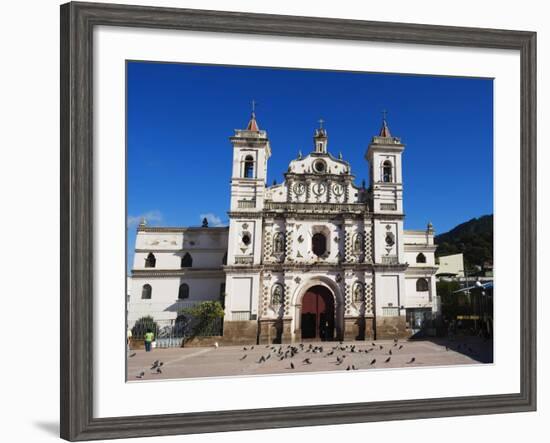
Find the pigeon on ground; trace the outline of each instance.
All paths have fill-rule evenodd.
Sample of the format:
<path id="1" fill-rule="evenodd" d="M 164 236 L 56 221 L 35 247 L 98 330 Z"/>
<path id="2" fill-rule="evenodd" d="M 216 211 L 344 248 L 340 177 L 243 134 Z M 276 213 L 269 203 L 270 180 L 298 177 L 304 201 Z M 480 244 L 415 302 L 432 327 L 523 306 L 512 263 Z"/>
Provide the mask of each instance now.
<path id="1" fill-rule="evenodd" d="M 243 347 L 243 351 L 247 351 L 248 350 L 247 347 Z"/>
<path id="2" fill-rule="evenodd" d="M 407 363 L 407 364 L 411 364 L 415 362 L 415 357 L 412 357 L 410 361 L 408 362 Z"/>
<path id="3" fill-rule="evenodd" d="M 132 358 L 130 357 L 135 357 L 136 355 L 135 351 L 134 353 L 130 354 L 129 357 Z"/>
<path id="4" fill-rule="evenodd" d="M 159 367 L 157 367 L 155 372 L 152 372 L 152 374 L 161 374 L 162 372 L 161 368 Z"/>
<path id="5" fill-rule="evenodd" d="M 159 360 L 155 360 L 152 364 L 152 365 L 151 369 L 155 369 L 159 364 Z"/>
<path id="6" fill-rule="evenodd" d="M 348 371 L 352 368 L 348 365 L 346 369 L 346 371 Z"/>
<path id="7" fill-rule="evenodd" d="M 332 351 L 330 351 L 330 352 L 325 355 L 327 356 L 332 356 L 334 354 L 334 350 Z"/>
<path id="8" fill-rule="evenodd" d="M 253 346 L 249 349 L 252 350 L 254 349 L 254 346 Z"/>
<path id="9" fill-rule="evenodd" d="M 308 365 L 312 364 L 311 360 L 308 358 L 307 358 L 303 360 L 303 363 Z"/>
<path id="10" fill-rule="evenodd" d="M 374 348 L 376 345 L 373 341 L 371 344 Z"/>
<path id="11" fill-rule="evenodd" d="M 293 362 L 290 362 L 290 368 L 293 369 L 295 368 Z"/>
<path id="12" fill-rule="evenodd" d="M 144 377 L 145 373 L 146 372 L 142 371 L 135 377 L 140 379 Z"/>
<path id="13" fill-rule="evenodd" d="M 389 352 L 389 355 L 392 355 L 392 350 L 390 348 Z"/>
<path id="14" fill-rule="evenodd" d="M 383 348 L 382 344 L 381 346 L 380 344 L 379 349 L 382 350 Z"/>
<path id="15" fill-rule="evenodd" d="M 389 357 L 385 360 L 385 363 L 389 363 L 391 359 L 391 356 Z"/>
<path id="16" fill-rule="evenodd" d="M 401 350 L 403 347 L 403 345 L 400 345 L 398 349 Z"/>
<path id="17" fill-rule="evenodd" d="M 370 365 L 372 365 L 376 363 L 376 359 L 373 359 L 370 363 Z"/>
<path id="18" fill-rule="evenodd" d="M 262 363 L 266 361 L 264 360 L 266 360 L 264 356 L 262 355 L 259 360 L 258 363 Z"/>
<path id="19" fill-rule="evenodd" d="M 352 370 L 356 370 L 357 368 L 353 365 L 351 366 Z"/>
<path id="20" fill-rule="evenodd" d="M 266 362 L 271 356 L 271 354 L 268 354 L 266 358 L 265 357 Z"/>
<path id="21" fill-rule="evenodd" d="M 339 365 L 343 363 L 343 358 L 337 356 L 336 365 Z"/>
<path id="22" fill-rule="evenodd" d="M 240 358 L 240 360 L 244 360 L 247 356 L 247 354 L 244 355 L 244 356 Z"/>
<path id="23" fill-rule="evenodd" d="M 219 346 L 218 342 L 214 342 L 214 346 L 213 344 L 214 348 L 216 348 L 216 350 Z"/>

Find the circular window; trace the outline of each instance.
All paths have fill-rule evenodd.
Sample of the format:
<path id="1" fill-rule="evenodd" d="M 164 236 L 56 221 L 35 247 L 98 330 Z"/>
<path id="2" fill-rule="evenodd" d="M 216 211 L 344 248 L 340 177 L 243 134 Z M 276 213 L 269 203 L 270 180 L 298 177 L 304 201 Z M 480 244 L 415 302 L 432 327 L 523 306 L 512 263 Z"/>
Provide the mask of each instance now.
<path id="1" fill-rule="evenodd" d="M 319 160 L 314 163 L 314 168 L 315 172 L 320 173 L 321 173 L 325 172 L 326 166 L 324 161 L 320 160 Z"/>
<path id="2" fill-rule="evenodd" d="M 247 233 L 243 233 L 242 238 L 242 242 L 243 244 L 248 246 L 251 242 L 251 238 L 250 234 L 246 232 Z"/>

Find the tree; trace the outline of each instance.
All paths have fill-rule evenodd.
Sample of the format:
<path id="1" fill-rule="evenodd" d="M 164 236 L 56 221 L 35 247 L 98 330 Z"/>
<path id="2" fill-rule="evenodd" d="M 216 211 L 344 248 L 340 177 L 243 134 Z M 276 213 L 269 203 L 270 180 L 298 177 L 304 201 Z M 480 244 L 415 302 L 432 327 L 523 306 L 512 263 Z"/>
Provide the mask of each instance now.
<path id="1" fill-rule="evenodd" d="M 150 330 L 154 333 L 156 338 L 158 331 L 158 325 L 155 321 L 153 317 L 149 316 L 144 316 L 137 320 L 132 328 L 132 339 L 143 339 L 146 332 Z"/>
<path id="2" fill-rule="evenodd" d="M 219 301 L 205 301 L 190 307 L 181 309 L 178 313 L 178 315 L 188 316 L 192 318 L 193 328 L 193 335 L 216 335 L 220 332 L 218 330 L 219 321 L 224 315 L 224 309 Z"/>

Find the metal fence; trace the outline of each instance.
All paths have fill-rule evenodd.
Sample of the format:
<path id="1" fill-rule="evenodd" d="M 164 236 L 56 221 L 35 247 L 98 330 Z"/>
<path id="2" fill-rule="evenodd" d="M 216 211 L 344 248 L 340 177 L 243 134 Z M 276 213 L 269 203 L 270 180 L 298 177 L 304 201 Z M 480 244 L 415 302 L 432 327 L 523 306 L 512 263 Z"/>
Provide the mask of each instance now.
<path id="1" fill-rule="evenodd" d="M 223 318 L 218 318 L 212 321 L 206 322 L 201 322 L 193 317 L 180 315 L 175 319 L 159 319 L 160 315 L 156 317 L 154 313 L 137 320 L 130 328 L 133 340 L 143 340 L 147 332 L 150 331 L 154 334 L 154 340 L 156 348 L 181 347 L 185 340 L 193 337 L 212 336 L 218 336 L 223 334 Z"/>

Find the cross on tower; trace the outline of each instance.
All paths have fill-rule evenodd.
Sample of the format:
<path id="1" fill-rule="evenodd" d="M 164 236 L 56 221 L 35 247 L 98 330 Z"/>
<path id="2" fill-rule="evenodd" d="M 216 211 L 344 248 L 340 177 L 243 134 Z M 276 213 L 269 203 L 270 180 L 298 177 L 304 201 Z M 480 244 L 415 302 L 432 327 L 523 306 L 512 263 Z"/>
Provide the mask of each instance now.
<path id="1" fill-rule="evenodd" d="M 385 108 L 382 112 L 383 116 L 383 120 L 386 121 L 387 117 L 387 111 Z"/>
<path id="2" fill-rule="evenodd" d="M 325 122 L 324 119 L 323 120 L 322 118 L 318 120 L 320 127 L 321 130 L 323 127 L 323 123 Z"/>
<path id="3" fill-rule="evenodd" d="M 252 109 L 252 113 L 255 113 L 255 108 L 257 104 L 257 103 L 254 99 L 251 101 Z"/>

